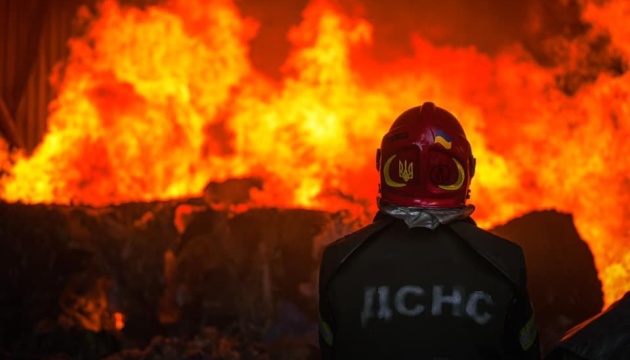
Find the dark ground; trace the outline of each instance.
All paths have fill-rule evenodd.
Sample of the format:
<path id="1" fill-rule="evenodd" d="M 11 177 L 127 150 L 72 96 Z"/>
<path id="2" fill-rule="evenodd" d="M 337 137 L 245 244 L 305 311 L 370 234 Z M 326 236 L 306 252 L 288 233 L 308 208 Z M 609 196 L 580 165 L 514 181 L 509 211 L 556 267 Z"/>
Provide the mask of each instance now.
<path id="1" fill-rule="evenodd" d="M 108 355 L 115 359 L 309 359 L 316 356 L 316 275 L 321 247 L 355 227 L 344 214 L 296 209 L 254 209 L 238 214 L 223 210 L 214 210 L 201 198 L 186 201 L 131 204 L 101 208 L 11 204 L 0 202 L 0 349 L 6 355 L 27 359 L 59 358 L 96 359 Z M 528 214 L 492 231 L 518 243 L 524 248 L 529 270 L 530 290 L 544 349 L 549 349 L 567 329 L 598 312 L 602 307 L 602 291 L 590 252 L 576 232 L 570 215 L 547 211 Z M 116 329 L 115 312 L 124 314 L 125 328 Z"/>

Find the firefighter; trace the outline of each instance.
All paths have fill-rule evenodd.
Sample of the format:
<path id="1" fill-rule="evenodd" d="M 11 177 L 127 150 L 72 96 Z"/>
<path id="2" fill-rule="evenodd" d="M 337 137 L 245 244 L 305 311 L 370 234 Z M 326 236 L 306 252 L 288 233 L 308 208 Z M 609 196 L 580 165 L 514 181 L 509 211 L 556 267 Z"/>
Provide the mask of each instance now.
<path id="1" fill-rule="evenodd" d="M 382 140 L 381 148 L 377 150 L 377 165 L 380 175 L 378 206 L 379 211 L 372 224 L 330 244 L 325 248 L 321 262 L 319 285 L 320 346 L 323 359 L 428 359 L 432 360 L 481 359 L 541 359 L 538 335 L 526 285 L 526 268 L 522 250 L 518 245 L 478 228 L 470 216 L 475 207 L 467 204 L 470 183 L 475 171 L 475 160 L 463 129 L 456 118 L 446 110 L 428 102 L 403 112 L 395 121 Z"/>

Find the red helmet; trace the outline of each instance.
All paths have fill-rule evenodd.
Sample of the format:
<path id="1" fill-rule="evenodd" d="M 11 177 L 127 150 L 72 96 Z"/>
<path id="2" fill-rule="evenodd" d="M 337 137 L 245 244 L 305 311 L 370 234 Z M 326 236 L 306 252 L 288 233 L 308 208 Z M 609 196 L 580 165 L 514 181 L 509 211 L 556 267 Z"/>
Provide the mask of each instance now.
<path id="1" fill-rule="evenodd" d="M 379 191 L 381 195 L 380 201 L 399 206 L 429 208 L 451 208 L 464 207 L 469 196 L 469 185 L 475 169 L 475 159 L 472 155 L 471 147 L 459 122 L 452 114 L 430 102 L 426 102 L 421 106 L 414 107 L 402 113 L 394 122 L 389 131 L 383 138 L 381 148 L 377 150 L 377 167 L 380 173 Z"/>

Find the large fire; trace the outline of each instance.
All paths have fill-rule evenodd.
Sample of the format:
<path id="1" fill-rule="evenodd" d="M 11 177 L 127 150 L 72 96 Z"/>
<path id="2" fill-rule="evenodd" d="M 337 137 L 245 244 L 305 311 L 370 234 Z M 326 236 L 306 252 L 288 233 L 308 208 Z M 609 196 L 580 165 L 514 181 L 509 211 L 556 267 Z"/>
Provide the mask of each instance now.
<path id="1" fill-rule="evenodd" d="M 486 228 L 536 209 L 553 209 L 572 213 L 581 236 L 589 243 L 603 282 L 606 305 L 630 289 L 630 175 L 630 149 L 624 142 L 630 138 L 630 74 L 613 76 L 602 73 L 595 81 L 581 85 L 571 96 L 557 88 L 557 76 L 562 69 L 541 67 L 518 45 L 491 57 L 470 48 L 437 47 L 418 36 L 414 38 L 415 56 L 383 64 L 370 56 L 372 25 L 368 21 L 347 15 L 325 1 L 313 0 L 303 13 L 303 22 L 288 34 L 293 47 L 284 67 L 282 81 L 270 79 L 252 66 L 249 56 L 249 41 L 255 37 L 258 25 L 253 19 L 244 18 L 231 0 L 179 0 L 146 8 L 122 7 L 114 0 L 105 0 L 96 14 L 80 13 L 88 25 L 85 35 L 70 42 L 71 53 L 59 82 L 59 96 L 50 108 L 48 134 L 31 156 L 0 151 L 6 174 L 0 183 L 0 198 L 14 202 L 104 205 L 123 202 L 178 198 L 199 194 L 210 180 L 256 176 L 266 181 L 263 189 L 252 194 L 257 206 L 301 207 L 337 210 L 349 208 L 375 210 L 377 175 L 373 157 L 381 137 L 397 114 L 428 99 L 451 111 L 462 121 L 478 158 L 478 173 L 473 181 L 472 202 L 479 207 L 474 217 Z M 625 60 L 629 54 L 630 28 L 623 19 L 630 16 L 630 4 L 622 0 L 587 6 L 583 17 L 593 24 L 593 31 L 606 31 Z"/>

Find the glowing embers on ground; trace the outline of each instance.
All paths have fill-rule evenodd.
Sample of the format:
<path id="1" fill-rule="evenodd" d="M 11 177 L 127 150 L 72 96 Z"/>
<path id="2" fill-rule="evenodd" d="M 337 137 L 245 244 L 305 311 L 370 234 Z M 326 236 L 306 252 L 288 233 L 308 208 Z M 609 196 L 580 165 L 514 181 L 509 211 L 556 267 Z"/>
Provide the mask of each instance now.
<path id="1" fill-rule="evenodd" d="M 302 23 L 288 34 L 293 46 L 280 81 L 271 80 L 251 66 L 248 43 L 260 25 L 242 16 L 230 0 L 180 0 L 143 9 L 122 6 L 107 0 L 94 15 L 83 14 L 89 26 L 85 36 L 71 40 L 71 51 L 49 119 L 49 132 L 31 157 L 11 153 L 14 163 L 0 185 L 0 197 L 9 201 L 56 203 L 81 203 L 93 205 L 175 198 L 200 194 L 207 182 L 246 177 L 262 178 L 265 184 L 251 193 L 255 206 L 302 207 L 332 210 L 351 209 L 357 213 L 374 212 L 377 176 L 374 166 L 374 149 L 397 114 L 428 99 L 451 111 L 461 120 L 472 143 L 478 166 L 472 189 L 472 202 L 479 206 L 475 216 L 482 226 L 490 227 L 535 209 L 553 209 L 574 214 L 577 228 L 594 253 L 608 303 L 619 297 L 630 284 L 630 218 L 625 210 L 630 199 L 630 150 L 623 142 L 630 134 L 628 99 L 630 75 L 613 76 L 602 74 L 593 82 L 584 84 L 570 96 L 558 89 L 556 79 L 563 69 L 542 68 L 516 45 L 491 57 L 470 48 L 437 47 L 418 37 L 414 38 L 415 55 L 384 64 L 371 58 L 372 26 L 367 20 L 349 17 L 325 1 L 313 0 L 304 11 Z M 620 23 L 605 20 L 630 11 L 622 1 L 612 2 L 601 8 L 589 7 L 586 16 L 596 31 L 610 31 L 613 44 L 627 58 L 627 29 Z"/>

